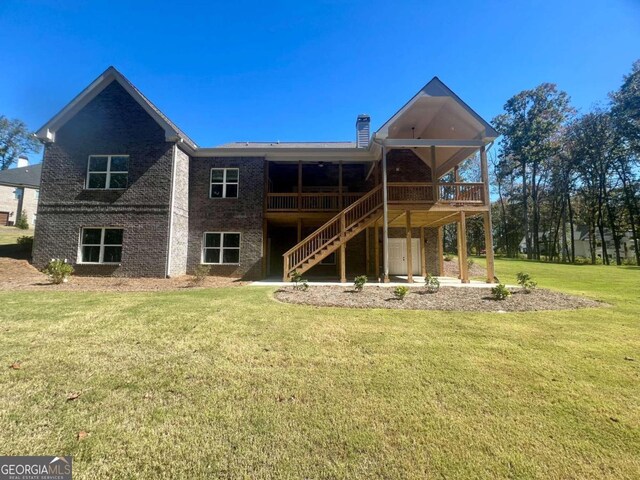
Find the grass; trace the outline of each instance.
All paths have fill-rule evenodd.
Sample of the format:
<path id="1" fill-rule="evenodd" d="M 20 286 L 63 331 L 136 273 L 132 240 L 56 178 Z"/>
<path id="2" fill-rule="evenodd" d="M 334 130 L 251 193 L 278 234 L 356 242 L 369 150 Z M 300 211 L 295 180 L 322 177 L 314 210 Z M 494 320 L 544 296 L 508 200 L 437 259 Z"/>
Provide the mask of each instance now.
<path id="1" fill-rule="evenodd" d="M 0 453 L 6 455 L 73 454 L 75 478 L 636 478 L 640 477 L 640 269 L 631 267 L 561 266 L 521 261 L 497 260 L 497 275 L 513 283 L 517 271 L 526 270 L 543 286 L 591 296 L 613 304 L 610 308 L 575 311 L 505 314 L 326 309 L 281 304 L 271 300 L 272 288 L 239 288 L 152 293 L 74 293 L 2 292 L 0 319 Z M 6 367 L 17 360 L 22 364 L 18 371 Z M 76 400 L 66 400 L 70 392 L 82 393 Z M 75 437 L 82 430 L 90 435 L 81 441 Z"/>
<path id="2" fill-rule="evenodd" d="M 18 238 L 22 236 L 33 236 L 33 229 L 27 229 L 23 230 L 13 226 L 0 226 L 0 257 L 25 258 L 27 256 L 23 250 L 16 244 Z"/>

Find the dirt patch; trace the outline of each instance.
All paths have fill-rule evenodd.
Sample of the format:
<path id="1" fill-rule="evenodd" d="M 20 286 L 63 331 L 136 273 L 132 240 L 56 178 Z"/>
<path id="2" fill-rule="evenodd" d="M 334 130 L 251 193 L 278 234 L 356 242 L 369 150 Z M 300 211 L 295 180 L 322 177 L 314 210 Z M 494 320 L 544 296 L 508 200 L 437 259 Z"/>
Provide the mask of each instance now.
<path id="1" fill-rule="evenodd" d="M 445 276 L 449 277 L 458 278 L 459 276 L 459 266 L 457 258 L 452 259 L 454 260 L 443 262 L 444 272 L 441 276 Z M 468 270 L 470 277 L 482 277 L 486 276 L 486 269 L 480 265 L 474 262 Z"/>
<path id="2" fill-rule="evenodd" d="M 309 305 L 354 308 L 377 308 L 419 310 L 520 312 L 525 311 L 558 310 L 601 307 L 607 304 L 586 298 L 543 289 L 537 289 L 528 294 L 518 289 L 513 289 L 513 295 L 502 301 L 492 299 L 490 288 L 465 288 L 443 287 L 436 293 L 430 294 L 420 287 L 412 287 L 404 300 L 395 300 L 392 288 L 371 286 L 358 293 L 349 287 L 335 286 L 312 286 L 306 292 L 296 291 L 291 287 L 282 288 L 275 292 L 275 298 L 280 301 L 289 303 Z"/>
<path id="3" fill-rule="evenodd" d="M 214 288 L 246 285 L 247 283 L 234 278 L 209 276 L 202 284 L 195 285 L 192 276 L 187 275 L 168 279 L 156 278 L 93 277 L 83 276 L 72 276 L 67 283 L 56 285 L 50 283 L 47 276 L 37 270 L 25 260 L 19 260 L 8 258 L 0 258 L 0 290 L 23 291 L 102 291 L 115 292 L 144 291 L 161 291 L 200 288 Z"/>

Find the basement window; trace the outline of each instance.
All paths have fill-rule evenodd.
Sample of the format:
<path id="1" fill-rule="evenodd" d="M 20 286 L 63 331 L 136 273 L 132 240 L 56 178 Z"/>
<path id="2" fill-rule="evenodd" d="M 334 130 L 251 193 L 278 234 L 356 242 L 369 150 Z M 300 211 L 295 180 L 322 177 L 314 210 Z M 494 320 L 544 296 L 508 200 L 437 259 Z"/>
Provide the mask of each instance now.
<path id="1" fill-rule="evenodd" d="M 123 229 L 119 228 L 99 227 L 82 228 L 81 237 L 81 263 L 88 264 L 117 264 L 121 263 L 123 238 Z"/>
<path id="2" fill-rule="evenodd" d="M 238 198 L 239 176 L 239 169 L 235 168 L 212 168 L 210 176 L 210 198 Z"/>
<path id="3" fill-rule="evenodd" d="M 88 160 L 88 164 L 86 186 L 87 189 L 126 189 L 128 182 L 128 172 L 129 156 L 125 155 L 91 155 Z"/>
<path id="4" fill-rule="evenodd" d="M 202 263 L 204 264 L 239 265 L 240 243 L 240 233 L 218 232 L 205 232 L 203 242 Z"/>

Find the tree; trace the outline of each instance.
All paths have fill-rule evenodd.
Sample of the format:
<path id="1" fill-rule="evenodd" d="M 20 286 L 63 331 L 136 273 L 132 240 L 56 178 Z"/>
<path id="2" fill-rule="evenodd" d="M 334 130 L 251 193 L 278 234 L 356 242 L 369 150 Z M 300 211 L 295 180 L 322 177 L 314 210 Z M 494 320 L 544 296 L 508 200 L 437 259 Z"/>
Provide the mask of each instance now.
<path id="1" fill-rule="evenodd" d="M 611 113 L 614 125 L 619 135 L 624 141 L 625 152 L 616 159 L 614 167 L 620 180 L 625 205 L 633 238 L 636 260 L 636 264 L 640 265 L 640 243 L 638 237 L 639 233 L 637 223 L 640 213 L 640 182 L 638 178 L 638 172 L 640 165 L 640 59 L 633 64 L 631 74 L 625 77 L 619 90 L 610 94 L 611 104 Z"/>
<path id="2" fill-rule="evenodd" d="M 16 162 L 19 156 L 31 152 L 36 153 L 40 151 L 40 143 L 29 131 L 25 123 L 18 119 L 8 119 L 5 115 L 0 115 L 0 170 L 4 170 L 10 168 L 13 163 Z"/>
<path id="3" fill-rule="evenodd" d="M 636 156 L 640 155 L 640 59 L 633 64 L 631 74 L 624 77 L 623 83 L 619 90 L 609 95 L 612 103 L 612 117 L 617 129 L 622 136 L 628 143 L 629 147 L 633 150 Z"/>
<path id="4" fill-rule="evenodd" d="M 521 183 L 522 219 L 526 240 L 528 258 L 540 258 L 540 221 L 539 198 L 541 186 L 546 179 L 545 163 L 560 151 L 562 127 L 574 113 L 568 94 L 557 89 L 556 84 L 544 83 L 531 90 L 524 90 L 511 98 L 504 104 L 504 113 L 493 119 L 493 124 L 502 136 L 501 143 L 502 150 L 501 157 L 505 162 L 504 171 L 519 171 Z"/>

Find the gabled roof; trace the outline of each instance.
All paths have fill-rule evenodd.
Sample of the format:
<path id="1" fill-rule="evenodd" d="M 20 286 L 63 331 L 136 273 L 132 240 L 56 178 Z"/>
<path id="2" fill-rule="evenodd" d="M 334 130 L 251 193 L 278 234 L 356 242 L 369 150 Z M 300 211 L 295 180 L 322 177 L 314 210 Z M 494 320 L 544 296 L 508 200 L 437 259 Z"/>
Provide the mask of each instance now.
<path id="1" fill-rule="evenodd" d="M 114 81 L 118 82 L 164 130 L 167 141 L 182 141 L 192 149 L 198 148 L 196 143 L 192 140 L 152 103 L 125 77 L 111 65 L 95 80 L 41 128 L 36 132 L 36 136 L 44 142 L 55 142 L 55 132 L 60 128 L 110 84 Z"/>
<path id="2" fill-rule="evenodd" d="M 423 87 L 381 127 L 376 131 L 375 136 L 378 138 L 386 138 L 393 134 L 389 131 L 395 123 L 401 120 L 403 116 L 409 115 L 411 110 L 419 103 L 421 99 L 430 99 L 435 100 L 440 99 L 453 101 L 455 105 L 459 107 L 459 111 L 467 116 L 469 120 L 476 121 L 482 133 L 482 139 L 493 140 L 499 136 L 498 132 L 476 112 L 470 107 L 436 76 Z M 432 113 L 437 116 L 445 105 L 441 102 L 433 102 L 436 110 Z M 421 132 L 414 132 L 418 134 Z"/>
<path id="3" fill-rule="evenodd" d="M 39 188 L 40 184 L 41 170 L 41 164 L 36 164 L 23 167 L 15 168 L 4 170 L 0 170 L 0 185 L 18 187 Z"/>

